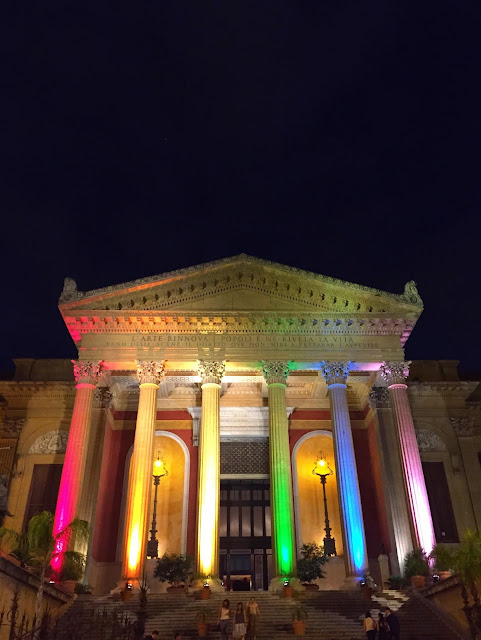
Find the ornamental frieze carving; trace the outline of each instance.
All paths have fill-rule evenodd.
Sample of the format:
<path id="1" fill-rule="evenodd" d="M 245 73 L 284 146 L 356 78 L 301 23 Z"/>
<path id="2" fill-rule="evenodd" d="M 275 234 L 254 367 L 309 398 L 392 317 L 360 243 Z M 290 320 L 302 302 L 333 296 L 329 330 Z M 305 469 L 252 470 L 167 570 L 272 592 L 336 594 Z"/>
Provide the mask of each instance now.
<path id="1" fill-rule="evenodd" d="M 289 373 L 289 361 L 268 361 L 263 363 L 262 370 L 264 378 L 267 384 L 279 383 L 283 384 L 287 384 L 287 380 Z"/>
<path id="2" fill-rule="evenodd" d="M 74 376 L 77 384 L 89 384 L 96 385 L 101 374 L 102 370 L 102 362 L 100 361 L 96 363 L 91 361 L 78 361 L 72 360 Z"/>
<path id="3" fill-rule="evenodd" d="M 379 371 L 384 381 L 390 386 L 396 384 L 401 384 L 405 385 L 405 381 L 409 374 L 409 368 L 411 361 L 400 362 L 396 361 L 392 362 L 384 362 L 381 366 Z"/>
<path id="4" fill-rule="evenodd" d="M 61 430 L 53 430 L 44 434 L 37 438 L 30 448 L 28 454 L 40 454 L 44 455 L 49 454 L 62 454 L 66 452 L 68 437 L 68 432 Z"/>
<path id="5" fill-rule="evenodd" d="M 204 384 L 212 383 L 216 384 L 220 384 L 225 372 L 225 362 L 221 361 L 212 361 L 198 360 L 198 373 L 200 377 L 203 385 Z"/>
<path id="6" fill-rule="evenodd" d="M 416 429 L 416 436 L 419 452 L 435 452 L 446 451 L 446 446 L 443 440 L 436 434 L 432 432 L 425 429 Z"/>
<path id="7" fill-rule="evenodd" d="M 0 433 L 2 437 L 9 438 L 18 438 L 26 422 L 26 418 L 5 418 L 0 426 Z"/>
<path id="8" fill-rule="evenodd" d="M 350 362 L 330 361 L 321 362 L 321 372 L 328 386 L 335 384 L 346 384 L 350 369 Z"/>
<path id="9" fill-rule="evenodd" d="M 464 417 L 450 417 L 450 419 L 453 429 L 458 437 L 468 437 L 474 435 L 474 422 L 472 419 Z"/>
<path id="10" fill-rule="evenodd" d="M 374 409 L 377 408 L 388 408 L 390 405 L 389 390 L 385 387 L 373 387 L 370 392 L 368 398 L 369 405 Z"/>
<path id="11" fill-rule="evenodd" d="M 101 408 L 106 409 L 110 408 L 112 403 L 113 395 L 108 388 L 104 387 L 100 387 L 95 390 L 94 395 L 94 408 Z"/>
<path id="12" fill-rule="evenodd" d="M 137 361 L 137 374 L 139 381 L 140 385 L 149 383 L 159 385 L 161 380 L 164 369 L 164 361 Z"/>

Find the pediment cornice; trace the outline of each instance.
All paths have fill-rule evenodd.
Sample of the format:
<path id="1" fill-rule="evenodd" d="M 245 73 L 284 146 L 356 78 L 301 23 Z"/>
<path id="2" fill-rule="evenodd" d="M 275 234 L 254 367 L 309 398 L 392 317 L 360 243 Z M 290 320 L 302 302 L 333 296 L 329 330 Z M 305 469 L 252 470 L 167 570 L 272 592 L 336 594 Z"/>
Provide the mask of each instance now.
<path id="1" fill-rule="evenodd" d="M 63 314 L 67 314 L 75 309 L 150 311 L 175 309 L 180 307 L 193 311 L 198 307 L 199 301 L 205 309 L 205 301 L 211 298 L 210 307 L 212 311 L 222 309 L 230 293 L 254 294 L 256 309 L 260 309 L 265 296 L 266 310 L 271 308 L 270 301 L 274 300 L 293 310 L 337 311 L 341 313 L 367 313 L 382 314 L 394 311 L 419 315 L 424 307 L 414 282 L 407 283 L 402 294 L 391 293 L 241 254 L 241 255 L 125 283 L 85 292 L 78 291 L 75 281 L 67 277 L 58 303 Z"/>

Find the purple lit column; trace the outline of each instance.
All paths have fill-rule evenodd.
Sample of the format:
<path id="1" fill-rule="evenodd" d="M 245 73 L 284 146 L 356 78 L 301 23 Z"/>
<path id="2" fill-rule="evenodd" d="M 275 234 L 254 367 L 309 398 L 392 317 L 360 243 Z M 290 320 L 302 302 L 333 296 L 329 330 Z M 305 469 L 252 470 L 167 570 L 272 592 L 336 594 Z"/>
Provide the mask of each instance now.
<path id="1" fill-rule="evenodd" d="M 347 399 L 347 379 L 349 372 L 349 363 L 341 362 L 321 362 L 321 369 L 329 390 L 335 461 L 335 470 L 341 512 L 346 579 L 362 577 L 368 569 L 368 562 L 360 494 L 352 434 Z"/>
<path id="2" fill-rule="evenodd" d="M 426 553 L 430 553 L 436 543 L 430 507 L 422 467 L 405 381 L 409 373 L 409 362 L 384 362 L 380 369 L 381 375 L 388 385 L 397 426 L 406 489 L 416 545 L 422 548 Z"/>

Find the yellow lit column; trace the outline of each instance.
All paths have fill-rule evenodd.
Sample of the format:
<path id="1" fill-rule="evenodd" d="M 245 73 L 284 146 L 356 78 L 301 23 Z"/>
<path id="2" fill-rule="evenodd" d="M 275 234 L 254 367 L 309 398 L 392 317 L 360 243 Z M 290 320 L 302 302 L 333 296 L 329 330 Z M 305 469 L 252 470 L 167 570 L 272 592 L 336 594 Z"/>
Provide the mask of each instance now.
<path id="1" fill-rule="evenodd" d="M 296 570 L 296 557 L 295 546 L 291 464 L 289 444 L 288 425 L 286 406 L 286 385 L 289 372 L 289 366 L 288 362 L 273 361 L 264 363 L 262 371 L 268 387 L 269 417 L 270 482 L 272 525 L 271 529 L 272 535 L 273 565 L 275 578 L 284 577 L 294 578 Z"/>
<path id="2" fill-rule="evenodd" d="M 202 406 L 199 454 L 198 497 L 197 537 L 196 559 L 198 572 L 207 575 L 218 576 L 219 570 L 219 538 L 218 525 L 220 502 L 220 416 L 219 407 L 220 385 L 225 369 L 225 363 L 217 361 L 199 361 L 198 366 L 199 374 L 202 380 Z"/>
<path id="3" fill-rule="evenodd" d="M 151 501 L 153 448 L 156 415 L 157 393 L 163 370 L 163 362 L 146 361 L 137 363 L 137 373 L 140 385 L 139 401 L 133 451 L 130 464 L 129 481 L 126 508 L 126 521 L 122 573 L 123 579 L 142 579 L 146 555 L 149 510 Z"/>

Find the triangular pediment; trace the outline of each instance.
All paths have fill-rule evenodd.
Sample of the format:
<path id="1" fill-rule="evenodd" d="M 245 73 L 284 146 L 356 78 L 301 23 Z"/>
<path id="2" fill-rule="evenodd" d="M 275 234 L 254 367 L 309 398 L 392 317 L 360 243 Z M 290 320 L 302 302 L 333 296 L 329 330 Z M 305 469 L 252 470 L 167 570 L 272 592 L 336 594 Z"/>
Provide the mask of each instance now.
<path id="1" fill-rule="evenodd" d="M 89 312 L 156 313 L 197 312 L 205 314 L 228 311 L 233 313 L 271 311 L 332 313 L 351 316 L 392 314 L 418 316 L 422 309 L 422 302 L 413 283 L 408 283 L 403 294 L 397 295 L 247 256 L 238 256 L 127 283 L 87 292 L 79 292 L 74 281 L 67 278 L 59 303 L 63 315 L 78 315 Z"/>

